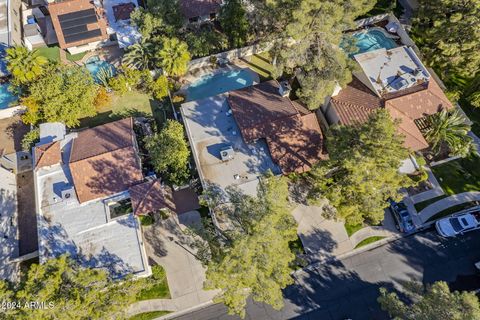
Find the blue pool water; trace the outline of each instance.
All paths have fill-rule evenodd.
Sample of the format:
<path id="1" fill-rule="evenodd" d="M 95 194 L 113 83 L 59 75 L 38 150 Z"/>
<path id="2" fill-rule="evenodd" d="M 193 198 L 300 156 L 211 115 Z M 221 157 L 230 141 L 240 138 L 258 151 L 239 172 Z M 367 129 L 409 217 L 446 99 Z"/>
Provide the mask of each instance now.
<path id="1" fill-rule="evenodd" d="M 355 45 L 358 49 L 358 51 L 354 53 L 349 54 L 351 57 L 355 54 L 362 53 L 375 50 L 382 48 L 388 49 L 392 49 L 398 46 L 394 40 L 388 37 L 382 32 L 378 30 L 370 30 L 358 33 L 351 35 L 356 41 Z"/>
<path id="2" fill-rule="evenodd" d="M 6 83 L 2 83 L 4 84 L 0 84 L 0 109 L 5 109 L 9 107 L 11 103 L 18 101 L 18 97 L 12 93 L 8 90 L 10 84 Z"/>
<path id="3" fill-rule="evenodd" d="M 187 89 L 187 95 L 186 97 L 187 101 L 192 101 L 216 95 L 233 90 L 239 89 L 245 87 L 252 85 L 254 81 L 252 74 L 249 70 L 243 69 L 239 70 L 233 70 L 215 74 L 211 74 L 203 76 L 198 80 L 190 85 Z"/>
<path id="4" fill-rule="evenodd" d="M 111 64 L 105 61 L 106 60 L 102 60 L 97 56 L 93 56 L 86 61 L 85 66 L 87 69 L 92 75 L 97 82 L 97 75 L 100 70 L 104 68 L 112 70 L 112 74 L 115 74 L 115 67 Z"/>

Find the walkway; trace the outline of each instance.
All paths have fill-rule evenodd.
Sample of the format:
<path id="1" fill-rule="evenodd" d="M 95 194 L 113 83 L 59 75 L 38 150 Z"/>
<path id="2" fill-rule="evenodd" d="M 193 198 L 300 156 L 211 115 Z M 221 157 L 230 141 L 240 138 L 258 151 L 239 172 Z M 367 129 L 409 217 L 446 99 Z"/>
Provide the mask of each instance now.
<path id="1" fill-rule="evenodd" d="M 387 238 L 392 237 L 399 235 L 399 232 L 396 227 L 394 219 L 392 215 L 389 211 L 389 209 L 386 209 L 383 224 L 382 226 L 369 226 L 361 229 L 354 233 L 350 236 L 350 240 L 354 248 L 362 241 L 368 238 L 372 237 L 376 237 L 378 236 Z"/>
<path id="2" fill-rule="evenodd" d="M 440 200 L 428 206 L 418 213 L 422 223 L 426 223 L 428 219 L 429 219 L 436 214 L 450 207 L 464 203 L 474 201 L 480 201 L 480 192 L 463 192 L 465 193 L 456 194 Z"/>

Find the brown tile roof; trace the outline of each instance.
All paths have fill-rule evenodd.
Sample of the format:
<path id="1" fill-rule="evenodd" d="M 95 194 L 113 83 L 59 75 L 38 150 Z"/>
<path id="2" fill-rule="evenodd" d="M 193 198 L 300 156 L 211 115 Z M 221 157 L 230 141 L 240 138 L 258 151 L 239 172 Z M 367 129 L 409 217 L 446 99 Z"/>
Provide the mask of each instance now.
<path id="1" fill-rule="evenodd" d="M 130 19 L 130 14 L 134 11 L 135 7 L 134 3 L 128 2 L 130 3 L 123 3 L 112 7 L 115 19 L 115 21 L 124 20 L 126 20 Z"/>
<path id="2" fill-rule="evenodd" d="M 77 46 L 84 45 L 89 43 L 107 39 L 108 37 L 106 29 L 107 25 L 103 9 L 95 7 L 92 0 L 68 0 L 67 1 L 51 2 L 48 6 L 54 28 L 61 48 L 64 49 Z"/>
<path id="3" fill-rule="evenodd" d="M 340 120 L 340 124 L 346 125 L 365 122 L 373 111 L 383 106 L 388 110 L 393 119 L 399 119 L 401 122 L 398 129 L 399 133 L 405 136 L 405 146 L 415 151 L 422 150 L 429 146 L 419 129 L 415 124 L 415 120 L 425 117 L 427 115 L 435 114 L 443 108 L 451 109 L 452 105 L 434 79 L 430 78 L 428 86 L 420 91 L 418 87 L 413 90 L 407 91 L 404 95 L 395 97 L 384 101 L 377 96 L 358 80 L 354 76 L 354 80 L 336 96 L 331 98 L 331 105 L 337 114 Z"/>
<path id="4" fill-rule="evenodd" d="M 261 138 L 266 139 L 272 158 L 280 167 L 284 174 L 308 171 L 312 165 L 319 160 L 326 157 L 324 146 L 323 136 L 315 114 L 310 112 L 303 106 L 297 102 L 293 102 L 287 97 L 283 97 L 278 93 L 279 83 L 273 80 L 238 90 L 233 91 L 229 93 L 228 101 L 243 138 L 248 143 Z"/>
<path id="5" fill-rule="evenodd" d="M 69 166 L 79 202 L 82 203 L 87 201 L 104 197 L 128 190 L 129 187 L 138 183 L 143 180 L 142 170 L 136 147 L 133 129 L 133 120 L 130 118 L 110 123 L 80 132 L 77 138 L 73 139 Z"/>
<path id="6" fill-rule="evenodd" d="M 41 168 L 46 166 L 50 166 L 61 163 L 61 157 L 60 142 L 58 141 L 53 142 L 34 147 L 35 164 L 35 168 Z"/>
<path id="7" fill-rule="evenodd" d="M 156 180 L 149 181 L 130 187 L 129 191 L 132 203 L 134 214 L 139 215 L 152 213 L 165 208 L 175 211 L 175 207 L 171 190 L 167 187 L 163 187 L 159 179 L 154 179 Z"/>
<path id="8" fill-rule="evenodd" d="M 212 13 L 216 13 L 220 10 L 221 4 L 221 0 L 180 0 L 179 3 L 182 14 L 188 19 L 208 15 Z"/>

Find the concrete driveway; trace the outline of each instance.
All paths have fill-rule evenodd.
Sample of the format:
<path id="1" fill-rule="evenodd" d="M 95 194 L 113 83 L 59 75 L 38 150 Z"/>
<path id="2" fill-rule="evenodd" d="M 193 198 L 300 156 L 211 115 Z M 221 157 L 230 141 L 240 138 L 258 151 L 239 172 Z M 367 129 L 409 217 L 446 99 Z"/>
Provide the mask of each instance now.
<path id="1" fill-rule="evenodd" d="M 322 215 L 322 207 L 314 206 L 309 206 L 301 204 L 294 209 L 292 213 L 298 224 L 298 228 L 297 232 L 303 244 L 307 254 L 311 254 L 317 258 L 332 256 L 336 256 L 353 250 L 354 246 L 350 240 L 342 222 L 325 219 Z"/>
<path id="2" fill-rule="evenodd" d="M 195 306 L 206 302 L 212 299 L 216 293 L 215 291 L 203 291 L 203 283 L 205 279 L 205 269 L 200 262 L 195 256 L 195 250 L 190 245 L 193 239 L 182 231 L 189 226 L 200 224 L 200 215 L 196 210 L 178 215 L 174 214 L 167 219 L 160 219 L 158 216 L 153 226 L 142 227 L 148 258 L 165 268 L 172 300 L 175 306 L 176 310 L 181 310 Z"/>

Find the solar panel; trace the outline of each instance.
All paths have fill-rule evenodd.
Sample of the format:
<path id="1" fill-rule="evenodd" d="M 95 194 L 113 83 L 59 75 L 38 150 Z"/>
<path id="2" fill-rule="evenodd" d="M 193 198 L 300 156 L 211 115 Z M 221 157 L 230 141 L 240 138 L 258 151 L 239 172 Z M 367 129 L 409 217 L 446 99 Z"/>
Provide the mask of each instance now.
<path id="1" fill-rule="evenodd" d="M 85 25 L 79 25 L 81 26 L 77 26 L 70 28 L 65 28 L 67 29 L 62 28 L 63 33 L 65 37 L 80 33 L 87 32 L 88 30 L 87 26 Z"/>
<path id="2" fill-rule="evenodd" d="M 92 30 L 80 33 L 76 33 L 69 36 L 65 36 L 64 39 L 65 39 L 65 43 L 70 43 L 88 39 L 96 37 L 103 35 L 102 34 L 100 29 L 95 29 L 93 30 Z"/>
<path id="3" fill-rule="evenodd" d="M 60 22 L 77 19 L 84 17 L 91 16 L 91 15 L 95 16 L 95 10 L 92 8 L 84 10 L 83 10 L 70 13 L 64 14 L 58 16 Z"/>
<path id="4" fill-rule="evenodd" d="M 81 17 L 76 19 L 66 20 L 60 21 L 60 26 L 61 24 L 62 29 L 73 27 L 81 25 L 84 25 L 97 22 L 97 18 L 96 15 L 92 15 L 94 16 L 89 16 Z"/>

